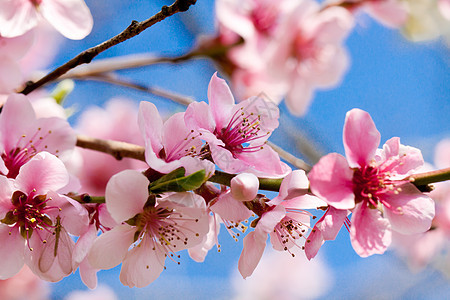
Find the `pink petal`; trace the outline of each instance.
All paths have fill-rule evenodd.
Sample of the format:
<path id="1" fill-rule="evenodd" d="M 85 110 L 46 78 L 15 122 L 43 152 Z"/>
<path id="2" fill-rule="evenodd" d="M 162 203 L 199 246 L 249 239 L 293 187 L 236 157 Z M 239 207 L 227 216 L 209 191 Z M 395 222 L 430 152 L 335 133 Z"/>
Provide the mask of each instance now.
<path id="1" fill-rule="evenodd" d="M 127 254 L 129 248 L 134 241 L 134 236 L 137 229 L 125 224 L 116 227 L 111 230 L 104 233 L 97 238 L 92 246 L 88 256 L 89 263 L 95 268 L 100 269 L 110 269 L 120 264 Z"/>
<path id="2" fill-rule="evenodd" d="M 10 227 L 4 224 L 0 224 L 0 239 L 2 242 L 0 245 L 0 254 L 2 258 L 0 261 L 0 279 L 4 280 L 9 278 L 13 276 L 18 273 L 24 264 L 24 255 L 25 241 L 20 234 L 17 227 Z"/>
<path id="3" fill-rule="evenodd" d="M 0 35 L 4 37 L 14 37 L 19 36 L 23 34 L 29 30 L 37 25 L 38 17 L 36 9 L 31 1 L 27 0 L 2 0 L 0 3 Z"/>
<path id="4" fill-rule="evenodd" d="M 185 118 L 186 126 L 196 130 L 203 129 L 212 133 L 216 130 L 216 123 L 211 110 L 207 103 L 203 102 L 194 102 L 190 104 L 186 110 L 185 114 Z"/>
<path id="5" fill-rule="evenodd" d="M 25 34 L 12 38 L 0 37 L 0 56 L 8 56 L 16 61 L 20 59 L 25 56 L 30 49 L 33 44 L 35 40 L 35 36 L 34 31 L 30 31 Z M 2 67 L 3 70 L 3 64 Z"/>
<path id="6" fill-rule="evenodd" d="M 296 116 L 301 116 L 305 115 L 309 107 L 313 97 L 313 89 L 312 85 L 303 78 L 295 78 L 294 83 L 290 85 L 290 88 L 286 97 L 286 104 L 290 112 Z"/>
<path id="7" fill-rule="evenodd" d="M 13 192 L 13 184 L 12 180 L 9 179 L 4 176 L 0 176 L 0 220 L 4 218 L 7 212 L 13 209 L 13 205 L 12 204 L 11 199 Z"/>
<path id="8" fill-rule="evenodd" d="M 93 19 L 88 7 L 83 0 L 54 0 L 50 1 L 42 1 L 39 8 L 44 18 L 58 30 L 61 34 L 70 39 L 79 40 L 84 38 L 91 32 L 93 25 Z"/>
<path id="9" fill-rule="evenodd" d="M 367 6 L 367 9 L 369 13 L 381 23 L 386 26 L 396 28 L 402 26 L 406 21 L 408 17 L 408 9 L 407 4 L 397 0 L 387 0 L 383 1 L 370 2 Z"/>
<path id="10" fill-rule="evenodd" d="M 233 198 L 230 192 L 220 195 L 216 202 L 210 207 L 211 211 L 217 214 L 224 219 L 236 222 L 240 222 L 247 219 L 251 217 L 252 213 L 242 202 Z"/>
<path id="11" fill-rule="evenodd" d="M 263 236 L 265 236 L 274 230 L 275 226 L 286 216 L 286 212 L 285 208 L 281 205 L 279 205 L 274 207 L 269 211 L 263 214 L 256 227 L 255 231 L 259 234 Z"/>
<path id="12" fill-rule="evenodd" d="M 239 113 L 243 116 L 248 118 L 250 122 L 257 122 L 261 131 L 260 134 L 264 135 L 268 134 L 266 138 L 260 139 L 259 138 L 258 143 L 267 139 L 271 132 L 273 132 L 279 125 L 278 118 L 279 120 L 279 109 L 277 105 L 268 99 L 265 95 L 258 96 L 252 97 L 238 104 L 233 107 L 232 114 Z"/>
<path id="13" fill-rule="evenodd" d="M 352 180 L 353 176 L 353 171 L 348 166 L 347 162 L 343 156 L 335 153 L 331 153 L 321 158 L 319 161 L 308 174 L 312 193 L 324 200 L 330 205 L 339 209 L 352 209 L 355 205 Z"/>
<path id="14" fill-rule="evenodd" d="M 435 215 L 435 210 L 434 201 L 429 197 L 421 192 L 412 184 L 407 183 L 401 186 L 401 190 L 398 194 L 392 193 L 386 194 L 383 200 L 387 202 L 392 207 L 390 208 L 385 207 L 384 211 L 391 224 L 393 230 L 403 234 L 412 234 L 424 232 L 428 230 Z"/>
<path id="15" fill-rule="evenodd" d="M 2 139 L 3 149 L 9 151 L 15 149 L 23 135 L 27 133 L 30 125 L 34 123 L 36 119 L 34 111 L 27 97 L 21 94 L 11 94 L 4 105 L 0 117 L 0 127 L 2 134 L 0 137 Z"/>
<path id="16" fill-rule="evenodd" d="M 90 289 L 95 289 L 97 286 L 97 269 L 92 268 L 87 259 L 86 259 L 79 264 L 79 269 L 80 277 L 83 283 Z"/>
<path id="17" fill-rule="evenodd" d="M 218 245 L 218 236 L 220 229 L 220 223 L 219 218 L 217 218 L 213 215 L 208 215 L 209 223 L 209 230 L 207 234 L 203 238 L 202 242 L 195 246 L 188 248 L 189 255 L 194 261 L 199 262 L 204 262 L 206 256 L 208 252 L 214 245 Z"/>
<path id="18" fill-rule="evenodd" d="M 390 139 L 383 145 L 383 149 L 381 153 L 385 160 L 379 168 L 383 171 L 389 171 L 391 175 L 390 176 L 391 179 L 401 179 L 407 176 L 412 174 L 415 170 L 421 167 L 424 163 L 424 161 L 420 150 L 414 147 L 406 146 L 400 144 L 400 138 L 395 137 Z"/>
<path id="19" fill-rule="evenodd" d="M 369 164 L 373 158 L 380 142 L 381 136 L 374 123 L 370 115 L 366 112 L 359 109 L 353 109 L 347 113 L 343 133 L 344 146 L 347 159 L 351 168 L 361 167 Z"/>
<path id="20" fill-rule="evenodd" d="M 244 279 L 252 274 L 254 270 L 258 264 L 263 254 L 266 244 L 266 238 L 264 238 L 259 235 L 255 234 L 255 232 L 249 232 L 243 240 L 243 250 L 239 259 L 238 266 L 239 271 L 241 275 L 242 275 Z"/>
<path id="21" fill-rule="evenodd" d="M 218 77 L 216 71 L 213 75 L 210 81 L 208 89 L 208 95 L 209 105 L 216 124 L 216 128 L 221 129 L 227 126 L 229 121 L 232 116 L 232 110 L 235 103 L 234 98 L 225 80 Z"/>
<path id="22" fill-rule="evenodd" d="M 139 106 L 138 121 L 139 127 L 146 144 L 146 161 L 147 159 L 147 152 L 152 152 L 157 156 L 163 147 L 162 142 L 162 138 L 163 122 L 156 107 L 153 103 L 141 101 Z"/>
<path id="23" fill-rule="evenodd" d="M 89 252 L 94 242 L 97 237 L 97 230 L 95 224 L 90 224 L 88 230 L 78 238 L 73 253 L 73 261 L 77 264 L 79 264 L 85 259 Z"/>
<path id="24" fill-rule="evenodd" d="M 161 245 L 154 242 L 150 237 L 145 236 L 139 245 L 133 248 L 132 250 L 128 252 L 123 262 L 120 274 L 120 280 L 125 286 L 142 288 L 148 285 L 158 278 L 164 268 L 165 256 L 165 252 Z"/>
<path id="25" fill-rule="evenodd" d="M 166 161 L 170 161 L 179 159 L 185 156 L 189 150 L 193 147 L 200 151 L 203 143 L 199 138 L 199 134 L 191 131 L 185 124 L 184 117 L 184 113 L 179 112 L 173 115 L 164 123 L 163 130 L 162 142 L 166 155 Z"/>
<path id="26" fill-rule="evenodd" d="M 315 229 L 314 228 L 308 237 L 304 247 L 306 248 L 304 249 L 306 257 L 310 260 L 316 256 L 321 246 L 323 245 L 324 241 L 323 235 L 322 231 Z"/>
<path id="27" fill-rule="evenodd" d="M 1 64 L 0 73 L 0 94 L 8 94 L 12 93 L 16 89 L 20 87 L 23 82 L 23 78 L 22 73 L 18 64 L 11 58 L 6 56 L 0 55 L 0 66 Z"/>
<path id="28" fill-rule="evenodd" d="M 75 148 L 76 140 L 77 140 L 75 132 L 66 120 L 54 117 L 50 118 L 41 118 L 37 120 L 33 127 L 28 130 L 27 136 L 32 136 L 36 135 L 32 144 L 36 149 L 38 151 L 46 151 L 55 155 L 63 159 L 70 157 L 71 151 Z"/>
<path id="29" fill-rule="evenodd" d="M 286 168 L 284 163 L 282 163 L 277 153 L 268 145 L 262 146 L 262 149 L 252 152 L 248 152 L 236 153 L 235 155 L 241 163 L 236 162 L 234 166 L 238 169 L 241 168 L 241 172 L 246 170 L 261 176 L 274 178 L 278 177 L 282 177 L 289 173 L 292 170 L 290 168 Z M 229 172 L 234 173 L 240 172 L 239 170 L 234 172 L 230 170 Z M 255 146 L 251 144 L 250 147 Z M 225 173 L 227 171 L 224 169 Z"/>
<path id="30" fill-rule="evenodd" d="M 31 160 L 24 164 L 20 169 L 19 174 L 16 178 L 15 183 L 18 189 L 26 193 L 30 193 L 32 190 L 36 190 L 36 193 L 43 195 L 50 191 L 55 191 L 67 185 L 69 181 L 69 175 L 62 161 L 52 154 L 45 152 L 40 152 L 34 156 Z"/>
<path id="31" fill-rule="evenodd" d="M 357 254 L 362 257 L 366 257 L 375 254 L 383 254 L 391 242 L 391 229 L 388 220 L 382 217 L 380 212 L 376 209 L 370 209 L 363 201 L 361 204 L 357 205 L 353 211 L 353 214 L 351 222 L 350 236 L 352 245 Z"/>
<path id="32" fill-rule="evenodd" d="M 256 196 L 258 192 L 259 188 L 259 182 L 258 178 L 254 174 L 248 173 L 242 173 L 232 178 L 230 186 L 231 194 L 234 199 L 241 201 L 249 201 L 253 200 Z"/>
<path id="33" fill-rule="evenodd" d="M 132 170 L 125 170 L 113 176 L 109 181 L 106 188 L 105 194 L 107 209 L 115 221 L 119 223 L 127 220 L 133 217 L 137 214 L 143 211 L 143 207 L 147 200 L 148 196 L 148 189 L 149 181 L 143 174 L 138 171 Z"/>
<path id="34" fill-rule="evenodd" d="M 329 207 L 325 214 L 321 219 L 321 221 L 318 221 L 316 225 L 318 230 L 322 231 L 324 240 L 334 240 L 342 227 L 346 218 L 349 213 L 347 210 L 342 210 L 336 209 L 332 207 Z"/>

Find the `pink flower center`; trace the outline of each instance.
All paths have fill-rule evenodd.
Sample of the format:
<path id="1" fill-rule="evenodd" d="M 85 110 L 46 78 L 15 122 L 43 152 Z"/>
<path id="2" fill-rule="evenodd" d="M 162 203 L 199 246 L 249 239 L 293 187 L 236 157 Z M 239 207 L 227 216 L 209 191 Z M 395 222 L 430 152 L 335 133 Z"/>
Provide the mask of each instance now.
<path id="1" fill-rule="evenodd" d="M 268 136 L 272 132 L 268 132 L 264 134 L 260 135 L 261 125 L 261 116 L 253 113 L 246 114 L 242 106 L 241 111 L 236 112 L 231 119 L 227 127 L 218 132 L 216 128 L 215 134 L 219 139 L 223 141 L 225 145 L 224 148 L 235 154 L 245 152 L 254 152 L 263 148 L 264 142 L 259 145 L 255 145 L 249 146 L 248 143 Z"/>
<path id="2" fill-rule="evenodd" d="M 390 208 L 390 204 L 385 201 L 383 195 L 389 192 L 393 192 L 397 194 L 402 190 L 397 186 L 399 182 L 395 182 L 389 179 L 389 172 L 382 172 L 376 167 L 368 165 L 359 169 L 355 169 L 352 181 L 353 183 L 353 188 L 356 203 L 366 201 L 370 208 L 377 208 L 379 203 L 383 204 L 385 207 Z"/>
<path id="3" fill-rule="evenodd" d="M 39 6 L 42 2 L 42 0 L 30 0 L 31 3 L 35 6 Z"/>
<path id="4" fill-rule="evenodd" d="M 52 132 L 50 131 L 46 132 L 45 134 L 41 135 L 41 128 L 38 128 L 34 135 L 28 140 L 26 135 L 22 135 L 18 141 L 15 148 L 14 148 L 8 152 L 4 151 L 1 155 L 1 159 L 2 158 L 8 171 L 7 178 L 15 178 L 19 173 L 20 167 L 27 162 L 39 152 L 47 150 L 48 146 L 44 144 L 45 140 Z M 60 151 L 56 150 L 54 154 L 56 154 Z"/>
<path id="5" fill-rule="evenodd" d="M 273 29 L 276 26 L 279 14 L 279 12 L 276 5 L 263 6 L 259 6 L 252 10 L 250 14 L 250 18 L 256 30 L 260 33 L 268 35 Z"/>
<path id="6" fill-rule="evenodd" d="M 189 223 L 193 224 L 198 222 L 198 219 L 186 218 L 180 213 L 165 208 L 157 207 L 145 207 L 144 212 L 138 215 L 136 224 L 137 230 L 135 238 L 138 243 L 146 235 L 156 243 L 160 244 L 169 257 L 173 257 L 173 253 L 181 249 L 177 249 L 177 244 L 182 244 L 187 245 L 189 242 L 189 238 L 186 234 L 186 232 L 192 233 L 192 231 L 189 227 Z M 198 237 L 198 232 L 193 234 Z"/>
<path id="7" fill-rule="evenodd" d="M 11 228 L 18 226 L 21 234 L 25 239 L 29 240 L 33 232 L 37 232 L 38 236 L 40 230 L 46 230 L 51 233 L 54 226 L 47 212 L 50 210 L 59 209 L 58 207 L 48 206 L 47 203 L 51 198 L 47 199 L 47 195 L 36 195 L 34 190 L 28 195 L 20 191 L 14 191 L 11 201 L 14 207 L 14 209 L 8 212 L 5 217 L 1 222 L 10 225 L 15 225 Z"/>

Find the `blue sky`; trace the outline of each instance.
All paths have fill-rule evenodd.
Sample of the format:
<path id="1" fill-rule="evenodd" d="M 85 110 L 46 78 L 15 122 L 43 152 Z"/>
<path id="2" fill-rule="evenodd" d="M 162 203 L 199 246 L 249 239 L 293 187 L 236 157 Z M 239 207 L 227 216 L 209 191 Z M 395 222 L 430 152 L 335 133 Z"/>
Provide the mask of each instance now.
<path id="1" fill-rule="evenodd" d="M 432 162 L 434 146 L 441 138 L 450 137 L 450 93 L 449 50 L 441 43 L 414 44 L 404 39 L 397 31 L 384 28 L 368 18 L 362 18 L 346 43 L 351 59 L 351 67 L 340 86 L 332 90 L 317 92 L 308 114 L 302 118 L 292 117 L 284 105 L 280 105 L 282 118 L 280 132 L 271 140 L 299 155 L 296 136 L 301 135 L 318 148 L 322 154 L 333 152 L 343 153 L 342 130 L 346 111 L 356 107 L 369 111 L 382 136 L 382 142 L 394 136 L 400 136 L 402 143 L 420 148 L 426 160 Z M 431 295 L 436 299 L 450 298 L 450 291 L 444 278 L 437 272 L 431 269 L 419 274 L 411 274 L 404 263 L 391 254 L 363 259 L 357 256 L 351 247 L 347 232 L 343 228 L 336 241 L 327 243 L 320 251 L 321 258 L 329 267 L 335 283 L 327 295 L 332 298 L 394 298 L 423 299 Z M 190 261 L 187 253 L 183 253 L 180 266 L 170 262 L 158 280 L 145 289 L 131 289 L 121 286 L 118 278 L 119 268 L 99 273 L 100 283 L 111 285 L 122 298 L 148 299 L 149 295 L 159 299 L 183 295 L 183 299 L 229 298 L 233 293 L 229 278 L 235 271 L 243 242 L 236 243 L 223 230 L 220 237 L 222 252 L 211 250 L 203 265 Z M 135 38 L 101 54 L 98 58 L 147 52 L 163 55 L 177 55 L 185 53 L 194 45 L 196 35 L 214 33 L 213 1 L 200 0 L 185 14 L 175 16 L 156 25 Z M 83 41 L 66 41 L 54 64 L 59 65 L 87 48 L 97 44 L 120 32 L 134 19 L 141 21 L 156 13 L 161 6 L 171 1 L 126 1 L 110 0 L 107 5 L 102 1 L 86 1 L 94 17 L 94 31 Z M 206 100 L 207 86 L 212 74 L 216 71 L 213 63 L 203 60 L 176 65 L 151 66 L 140 70 L 121 71 L 121 75 L 138 83 L 172 90 L 199 100 Z M 141 92 L 94 82 L 77 82 L 74 92 L 69 96 L 67 105 L 75 104 L 81 109 L 90 105 L 100 105 L 112 97 L 121 96 L 138 101 L 152 101 L 160 108 L 169 111 L 180 110 L 184 107 Z M 76 274 L 54 285 L 54 296 L 57 300 L 70 289 L 85 289 Z M 370 278 L 374 284 L 370 284 L 364 278 Z"/>

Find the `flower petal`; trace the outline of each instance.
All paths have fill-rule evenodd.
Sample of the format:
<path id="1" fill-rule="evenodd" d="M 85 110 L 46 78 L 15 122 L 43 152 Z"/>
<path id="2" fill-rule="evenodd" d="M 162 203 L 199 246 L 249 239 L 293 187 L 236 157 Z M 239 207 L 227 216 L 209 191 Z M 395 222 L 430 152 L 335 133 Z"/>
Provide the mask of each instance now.
<path id="1" fill-rule="evenodd" d="M 160 151 L 163 147 L 162 142 L 162 138 L 163 122 L 156 107 L 153 103 L 142 101 L 140 103 L 138 117 L 138 122 L 141 133 L 146 144 L 146 161 L 147 159 L 147 152 L 151 152 L 158 156 Z"/>
<path id="2" fill-rule="evenodd" d="M 32 190 L 36 190 L 36 193 L 43 195 L 50 191 L 55 191 L 66 186 L 69 181 L 69 175 L 63 163 L 55 156 L 47 152 L 40 152 L 34 156 L 31 160 L 24 164 L 20 169 L 18 176 L 16 177 L 15 184 L 18 188 L 20 190 L 29 194 Z"/>
<path id="3" fill-rule="evenodd" d="M 120 264 L 127 254 L 128 249 L 133 242 L 136 229 L 128 225 L 124 224 L 125 225 L 120 225 L 114 228 L 110 231 L 104 233 L 97 238 L 92 246 L 88 256 L 89 263 L 95 268 L 100 269 L 110 269 Z"/>
<path id="4" fill-rule="evenodd" d="M 254 270 L 258 264 L 263 254 L 266 244 L 266 240 L 259 235 L 255 234 L 255 232 L 249 232 L 243 240 L 243 250 L 239 259 L 238 266 L 239 271 L 244 279 L 252 274 Z"/>
<path id="5" fill-rule="evenodd" d="M 0 261 L 0 279 L 4 280 L 9 278 L 13 276 L 20 271 L 24 263 L 24 257 L 25 241 L 19 233 L 18 228 L 13 228 L 3 224 L 0 224 L 0 240 L 2 241 L 0 245 L 0 254 L 2 258 Z"/>
<path id="6" fill-rule="evenodd" d="M 113 219 L 119 223 L 127 220 L 133 217 L 137 214 L 143 211 L 144 204 L 145 204 L 149 195 L 148 190 L 149 181 L 143 174 L 138 171 L 132 170 L 125 170 L 113 176 L 109 181 L 106 188 L 105 195 L 107 208 Z"/>
<path id="7" fill-rule="evenodd" d="M 363 201 L 361 204 L 357 205 L 353 211 L 352 221 L 350 232 L 351 243 L 356 253 L 362 257 L 366 257 L 375 254 L 383 254 L 391 242 L 391 228 L 388 220 L 382 217 L 378 209 L 370 209 Z"/>
<path id="8" fill-rule="evenodd" d="M 241 201 L 234 199 L 230 192 L 228 192 L 223 195 L 220 195 L 216 202 L 210 207 L 211 211 L 217 214 L 224 219 L 236 222 L 240 222 L 247 219 L 251 217 L 252 213 Z"/>
<path id="9" fill-rule="evenodd" d="M 352 209 L 355 205 L 352 180 L 353 176 L 353 171 L 348 166 L 347 162 L 343 156 L 335 153 L 331 153 L 321 158 L 319 162 L 315 165 L 308 175 L 310 181 L 311 191 L 316 195 L 326 201 L 330 205 L 338 209 Z"/>
<path id="10" fill-rule="evenodd" d="M 225 80 L 218 77 L 216 71 L 213 75 L 210 81 L 208 89 L 208 95 L 209 105 L 216 124 L 216 128 L 221 129 L 226 127 L 232 116 L 232 110 L 234 106 L 235 101 L 230 89 L 227 84 Z"/>
<path id="11" fill-rule="evenodd" d="M 93 19 L 89 9 L 83 0 L 53 0 L 51 1 L 43 1 L 40 5 L 39 9 L 46 20 L 56 28 L 61 34 L 70 39 L 79 40 L 84 38 L 91 32 L 93 25 Z"/>
<path id="12" fill-rule="evenodd" d="M 386 195 L 384 200 L 392 206 L 390 209 L 385 207 L 384 211 L 391 224 L 393 230 L 403 234 L 412 234 L 424 232 L 428 230 L 435 215 L 435 209 L 434 202 L 430 197 L 420 192 L 414 185 L 407 183 L 401 186 L 401 190 L 398 194 L 390 193 Z"/>
<path id="13" fill-rule="evenodd" d="M 164 268 L 165 258 L 165 252 L 161 245 L 157 244 L 150 237 L 144 237 L 140 244 L 128 252 L 123 262 L 120 274 L 120 280 L 125 286 L 141 288 L 147 286 L 159 277 Z"/>
<path id="14" fill-rule="evenodd" d="M 347 113 L 343 133 L 344 146 L 347 159 L 351 168 L 355 168 L 364 166 L 370 163 L 374 156 L 377 148 L 380 142 L 381 136 L 374 123 L 370 115 L 366 112 L 359 109 L 353 109 Z"/>

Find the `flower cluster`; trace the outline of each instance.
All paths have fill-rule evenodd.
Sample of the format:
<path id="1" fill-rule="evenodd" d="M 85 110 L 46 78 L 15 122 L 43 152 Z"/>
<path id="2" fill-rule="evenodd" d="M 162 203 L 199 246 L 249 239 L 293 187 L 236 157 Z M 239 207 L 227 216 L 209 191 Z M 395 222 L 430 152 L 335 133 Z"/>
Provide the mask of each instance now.
<path id="1" fill-rule="evenodd" d="M 440 240 L 447 240 L 449 232 L 448 191 L 428 195 L 429 185 L 415 182 L 416 174 L 424 162 L 420 150 L 400 144 L 399 137 L 391 138 L 379 149 L 381 136 L 368 112 L 354 108 L 347 113 L 343 132 L 345 156 L 335 153 L 324 156 L 309 171 L 291 169 L 267 141 L 279 126 L 280 110 L 276 104 L 285 96 L 288 108 L 296 115 L 304 114 L 317 88 L 332 87 L 339 83 L 348 66 L 349 59 L 342 44 L 353 27 L 355 11 L 365 11 L 384 24 L 398 27 L 406 21 L 405 1 L 390 0 L 330 1 L 320 4 L 312 0 L 284 1 L 256 0 L 220 0 L 216 3 L 219 36 L 202 44 L 199 49 L 207 49 L 211 44 L 225 46 L 226 52 L 214 57 L 230 76 L 234 88 L 245 100 L 236 102 L 228 84 L 215 73 L 210 80 L 206 102 L 193 102 L 183 111 L 164 118 L 154 103 L 142 101 L 138 107 L 123 99 L 112 99 L 105 109 L 91 108 L 80 116 L 78 125 L 73 129 L 61 104 L 71 87 L 62 82 L 53 92 L 17 93 L 25 84 L 25 78 L 35 66 L 26 62 L 35 61 L 44 50 L 38 37 L 50 24 L 67 38 L 83 39 L 92 29 L 92 17 L 83 0 L 0 0 L 0 254 L 0 280 L 9 279 L 25 268 L 44 280 L 56 282 L 78 270 L 83 281 L 91 289 L 97 287 L 97 272 L 121 265 L 120 282 L 130 287 L 144 287 L 156 280 L 165 268 L 166 259 L 181 264 L 181 251 L 186 250 L 193 260 L 202 262 L 215 244 L 219 248 L 219 231 L 222 223 L 235 241 L 242 237 L 243 249 L 237 266 L 244 279 L 253 273 L 262 257 L 269 237 L 273 249 L 294 257 L 303 251 L 308 259 L 315 257 L 324 242 L 335 238 L 343 225 L 347 228 L 353 248 L 361 257 L 384 253 L 396 236 L 427 236 L 439 233 Z M 448 18 L 448 1 L 440 1 L 439 6 Z M 263 190 L 276 191 L 277 196 L 263 195 Z M 434 198 L 442 198 L 435 213 Z M 103 79 L 110 77 L 100 72 Z"/>

